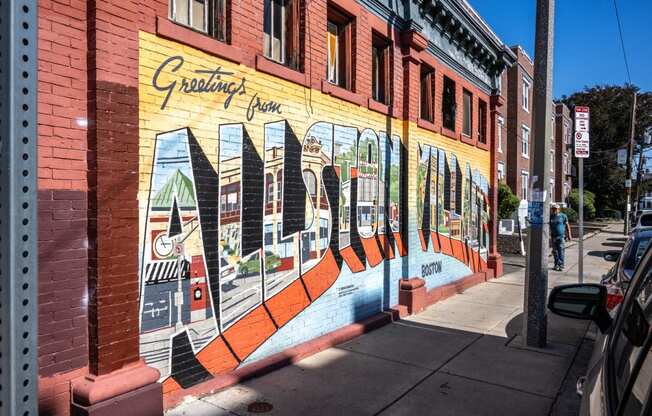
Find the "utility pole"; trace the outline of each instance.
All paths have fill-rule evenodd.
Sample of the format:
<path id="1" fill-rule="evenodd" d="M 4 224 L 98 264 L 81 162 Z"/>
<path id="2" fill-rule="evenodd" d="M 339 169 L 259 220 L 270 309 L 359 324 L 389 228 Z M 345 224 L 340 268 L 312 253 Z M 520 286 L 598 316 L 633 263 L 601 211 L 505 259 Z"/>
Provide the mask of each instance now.
<path id="1" fill-rule="evenodd" d="M 528 234 L 528 256 L 526 268 L 525 285 L 523 338 L 527 346 L 542 348 L 546 346 L 547 330 L 546 299 L 547 295 L 548 267 L 549 223 L 551 194 L 549 195 L 550 162 L 549 151 L 552 129 L 551 122 L 553 44 L 555 0 L 537 0 L 534 72 L 533 113 L 534 153 L 531 163 L 532 173 L 532 196 L 529 209 L 530 227 Z"/>
<path id="2" fill-rule="evenodd" d="M 631 183 L 633 158 L 634 148 L 635 126 L 637 99 L 637 94 L 634 90 L 632 113 L 630 136 L 628 154 L 625 184 L 626 190 L 626 212 L 624 224 L 624 235 L 628 235 L 630 226 L 631 200 Z"/>

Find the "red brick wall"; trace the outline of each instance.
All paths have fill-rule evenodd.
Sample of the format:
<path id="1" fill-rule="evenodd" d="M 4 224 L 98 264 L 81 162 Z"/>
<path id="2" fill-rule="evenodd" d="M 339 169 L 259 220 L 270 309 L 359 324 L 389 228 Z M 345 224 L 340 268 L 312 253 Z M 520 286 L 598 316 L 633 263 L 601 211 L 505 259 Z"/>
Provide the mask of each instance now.
<path id="1" fill-rule="evenodd" d="M 530 159 L 522 157 L 522 145 L 521 128 L 523 124 L 530 128 L 530 134 L 529 149 L 532 153 L 534 136 L 532 129 L 532 101 L 533 83 L 530 84 L 530 111 L 523 110 L 522 104 L 523 76 L 532 80 L 533 70 L 532 62 L 520 47 L 512 47 L 512 51 L 517 55 L 517 63 L 507 71 L 507 150 L 506 175 L 508 184 L 519 198 L 521 197 L 521 171 L 530 171 Z"/>

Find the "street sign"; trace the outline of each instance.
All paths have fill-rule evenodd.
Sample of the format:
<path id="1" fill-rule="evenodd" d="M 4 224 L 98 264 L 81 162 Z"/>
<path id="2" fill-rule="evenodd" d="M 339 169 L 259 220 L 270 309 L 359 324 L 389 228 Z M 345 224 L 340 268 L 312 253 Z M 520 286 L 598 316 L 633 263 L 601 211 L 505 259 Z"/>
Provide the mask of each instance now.
<path id="1" fill-rule="evenodd" d="M 589 133 L 585 132 L 575 132 L 575 139 L 574 154 L 576 158 L 589 158 L 589 150 L 590 146 Z"/>
<path id="2" fill-rule="evenodd" d="M 624 184 L 625 188 L 631 188 L 632 184 L 632 180 L 630 179 L 626 179 Z"/>
<path id="3" fill-rule="evenodd" d="M 575 107 L 575 132 L 582 132 L 589 133 L 589 123 L 590 117 L 589 108 L 587 107 L 577 106 L 579 107 Z"/>

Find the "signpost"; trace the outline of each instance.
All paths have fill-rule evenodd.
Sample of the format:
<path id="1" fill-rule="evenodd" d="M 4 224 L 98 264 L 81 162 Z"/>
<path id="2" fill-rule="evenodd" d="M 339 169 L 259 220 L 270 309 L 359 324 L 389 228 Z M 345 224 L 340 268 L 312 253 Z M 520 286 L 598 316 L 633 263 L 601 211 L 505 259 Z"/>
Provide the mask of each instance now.
<path id="1" fill-rule="evenodd" d="M 579 283 L 583 283 L 583 238 L 584 234 L 583 213 L 584 198 L 583 197 L 584 182 L 583 177 L 583 159 L 589 157 L 590 141 L 590 135 L 589 131 L 590 125 L 590 111 L 588 107 L 578 106 L 574 110 L 575 127 L 574 144 L 574 155 L 578 160 L 579 210 L 578 214 L 579 218 L 578 249 L 578 279 Z"/>

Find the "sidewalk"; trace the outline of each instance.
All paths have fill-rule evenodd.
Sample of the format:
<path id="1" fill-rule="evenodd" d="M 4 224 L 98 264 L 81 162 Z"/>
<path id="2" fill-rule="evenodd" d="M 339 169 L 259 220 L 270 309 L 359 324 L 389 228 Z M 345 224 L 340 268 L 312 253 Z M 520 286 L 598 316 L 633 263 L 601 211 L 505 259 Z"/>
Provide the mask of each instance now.
<path id="1" fill-rule="evenodd" d="M 168 412 L 168 416 L 191 415 L 200 416 L 251 415 L 247 408 L 256 401 L 273 405 L 270 415 L 528 415 L 577 415 L 580 401 L 574 391 L 576 378 L 583 373 L 592 348 L 593 333 L 587 322 L 571 320 L 548 314 L 548 345 L 544 350 L 522 347 L 520 336 L 522 320 L 524 271 L 520 270 L 493 281 L 484 283 L 432 306 L 422 313 L 393 323 L 345 343 L 318 353 L 298 363 L 200 399 L 192 399 Z M 597 282 L 612 264 L 602 260 L 602 252 L 615 249 L 622 239 L 613 225 L 603 232 L 585 241 L 585 282 Z M 549 272 L 549 286 L 577 282 L 577 246 L 567 249 L 567 272 Z"/>

